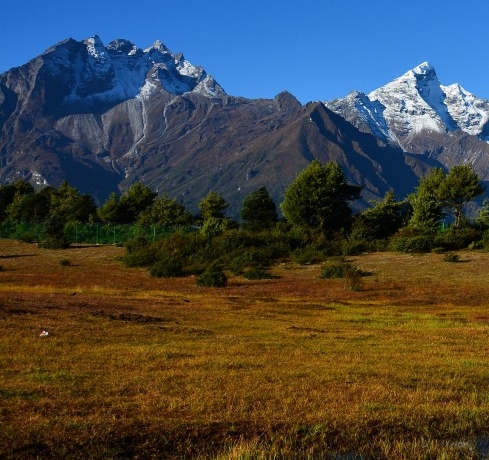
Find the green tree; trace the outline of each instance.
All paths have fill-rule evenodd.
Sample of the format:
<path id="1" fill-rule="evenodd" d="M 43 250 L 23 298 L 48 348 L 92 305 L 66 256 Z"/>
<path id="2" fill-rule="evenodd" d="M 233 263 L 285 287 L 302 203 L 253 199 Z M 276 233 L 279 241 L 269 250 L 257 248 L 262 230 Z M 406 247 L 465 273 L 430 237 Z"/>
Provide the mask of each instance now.
<path id="1" fill-rule="evenodd" d="M 138 223 L 142 225 L 156 225 L 164 228 L 183 227 L 188 226 L 192 220 L 192 215 L 186 211 L 184 206 L 175 199 L 171 198 L 166 194 L 164 195 L 154 201 L 151 207 L 140 213 L 138 220 Z"/>
<path id="2" fill-rule="evenodd" d="M 446 177 L 446 173 L 440 168 L 433 168 L 428 175 L 420 179 L 418 186 L 413 194 L 407 198 L 412 208 L 412 214 L 408 224 L 408 227 L 417 229 L 423 233 L 435 233 L 438 229 L 441 221 L 445 215 L 444 210 L 444 203 L 443 198 L 440 192 L 443 183 Z"/>
<path id="3" fill-rule="evenodd" d="M 204 222 L 211 218 L 224 218 L 224 212 L 227 208 L 229 206 L 225 199 L 218 194 L 218 193 L 214 191 L 210 191 L 207 196 L 200 201 L 198 205 L 199 209 L 200 209 L 202 218 Z"/>
<path id="4" fill-rule="evenodd" d="M 50 209 L 50 202 L 48 194 L 39 192 L 31 192 L 33 193 L 20 194 L 16 194 L 13 200 L 7 208 L 5 212 L 5 217 L 7 221 L 14 222 L 41 223 L 45 221 L 49 215 Z"/>
<path id="5" fill-rule="evenodd" d="M 121 219 L 121 212 L 119 203 L 120 199 L 119 195 L 115 192 L 112 192 L 104 203 L 97 210 L 97 214 L 101 221 L 107 224 L 111 224 L 120 223 Z"/>
<path id="6" fill-rule="evenodd" d="M 4 220 L 6 216 L 6 212 L 7 208 L 13 201 L 17 190 L 15 184 L 8 184 L 0 187 L 0 221 Z"/>
<path id="7" fill-rule="evenodd" d="M 374 207 L 368 209 L 356 215 L 354 221 L 353 232 L 355 236 L 362 237 L 368 240 L 373 239 L 384 239 L 390 237 L 400 229 L 403 225 L 407 209 L 406 203 L 402 201 L 400 202 L 396 201 L 394 191 L 390 190 L 385 193 L 383 200 L 376 203 Z"/>
<path id="8" fill-rule="evenodd" d="M 154 192 L 149 188 L 140 182 L 135 182 L 120 199 L 119 204 L 119 223 L 127 224 L 136 222 L 140 213 L 151 207 L 158 194 Z"/>
<path id="9" fill-rule="evenodd" d="M 0 187 L 0 220 L 16 220 L 15 216 L 21 214 L 23 218 L 17 220 L 30 221 L 28 211 L 26 212 L 20 211 L 19 207 L 24 207 L 25 203 L 21 206 L 21 196 L 26 195 L 35 195 L 35 190 L 31 184 L 22 180 L 20 180 L 15 183 L 10 184 Z M 17 201 L 16 205 L 12 206 L 10 211 L 7 210 L 17 197 Z"/>
<path id="10" fill-rule="evenodd" d="M 485 189 L 482 185 L 479 176 L 475 173 L 470 165 L 459 165 L 453 167 L 442 183 L 440 189 L 440 195 L 444 201 L 445 207 L 451 208 L 455 219 L 455 227 L 459 227 L 463 214 L 463 207 L 469 202 L 473 200 L 483 193 Z"/>
<path id="11" fill-rule="evenodd" d="M 52 190 L 51 196 L 50 211 L 51 213 L 55 213 L 64 223 L 80 221 L 78 222 L 88 222 L 90 216 L 95 214 L 96 208 L 93 198 L 86 194 L 82 194 L 75 188 L 69 185 L 67 181 L 64 181 L 58 189 Z"/>
<path id="12" fill-rule="evenodd" d="M 285 193 L 284 200 L 280 206 L 285 219 L 295 226 L 319 230 L 326 234 L 349 228 L 352 220 L 352 212 L 349 206 L 349 201 L 360 198 L 361 187 L 347 184 L 346 179 L 339 165 L 332 162 L 322 165 L 318 160 L 314 160 L 301 172 L 287 189 Z"/>
<path id="13" fill-rule="evenodd" d="M 227 283 L 227 277 L 224 272 L 221 266 L 216 262 L 214 262 L 197 278 L 196 283 L 197 286 L 212 287 L 225 287 Z"/>
<path id="14" fill-rule="evenodd" d="M 201 212 L 202 219 L 203 219 L 201 231 L 202 234 L 207 237 L 213 237 L 220 234 L 229 229 L 235 228 L 237 224 L 229 218 L 225 217 L 224 212 L 227 208 L 228 204 L 222 196 L 212 190 L 207 196 L 200 201 L 198 205 Z"/>
<path id="15" fill-rule="evenodd" d="M 254 231 L 258 231 L 271 228 L 277 220 L 277 211 L 276 206 L 273 200 L 270 196 L 266 187 L 262 186 L 248 196 L 244 199 L 241 211 L 241 217 L 243 221 L 243 227 Z"/>
<path id="16" fill-rule="evenodd" d="M 63 217 L 52 211 L 45 221 L 45 236 L 41 244 L 42 247 L 48 249 L 64 249 L 69 247 L 70 245 L 65 235 L 64 230 L 65 222 Z"/>
<path id="17" fill-rule="evenodd" d="M 451 209 L 454 216 L 454 225 L 458 228 L 463 217 L 463 206 L 483 193 L 484 189 L 479 178 L 469 165 L 459 165 L 453 167 L 447 175 L 441 168 L 433 168 L 426 177 L 420 179 L 419 185 L 409 199 L 413 209 L 413 213 L 409 223 L 410 227 L 417 228 L 427 233 L 434 233 L 439 227 L 440 221 L 445 216 L 444 209 Z"/>
<path id="18" fill-rule="evenodd" d="M 478 226 L 483 228 L 485 229 L 489 228 L 489 199 L 485 198 L 482 203 L 482 205 L 480 209 L 479 210 L 478 215 L 475 222 Z"/>

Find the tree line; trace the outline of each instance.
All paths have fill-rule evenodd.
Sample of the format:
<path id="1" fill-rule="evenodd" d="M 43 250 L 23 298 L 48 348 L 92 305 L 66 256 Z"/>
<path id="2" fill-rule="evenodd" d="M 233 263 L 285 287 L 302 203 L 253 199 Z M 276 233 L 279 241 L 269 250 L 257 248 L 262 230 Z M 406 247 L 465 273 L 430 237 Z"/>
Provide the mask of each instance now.
<path id="1" fill-rule="evenodd" d="M 314 258 L 334 254 L 348 254 L 360 251 L 391 249 L 411 251 L 430 250 L 436 247 L 455 249 L 469 244 L 484 246 L 489 222 L 489 203 L 485 201 L 476 219 L 470 220 L 464 216 L 465 206 L 485 192 L 479 177 L 469 165 L 456 166 L 447 172 L 439 168 L 432 169 L 428 175 L 420 179 L 417 187 L 406 199 L 397 200 L 393 192 L 388 190 L 383 199 L 362 212 L 354 213 L 349 204 L 360 197 L 361 187 L 349 185 L 338 163 L 322 164 L 316 159 L 304 169 L 288 187 L 279 206 L 283 217 L 279 218 L 278 208 L 265 187 L 260 187 L 243 200 L 240 223 L 226 216 L 227 201 L 214 190 L 200 200 L 198 215 L 193 215 L 176 199 L 166 194 L 160 196 L 141 183 L 136 181 L 123 195 L 112 193 L 102 205 L 97 207 L 92 197 L 81 193 L 65 181 L 59 188 L 47 187 L 37 190 L 29 183 L 22 181 L 0 187 L 0 222 L 42 223 L 46 229 L 41 245 L 48 247 L 65 247 L 69 244 L 65 234 L 66 227 L 74 222 L 92 224 L 97 222 L 113 225 L 131 224 L 169 229 L 182 235 L 182 228 L 189 234 L 197 234 L 202 247 L 231 235 L 245 239 L 254 234 L 249 243 L 254 250 L 264 244 L 282 246 L 280 258 L 284 254 Z M 143 243 L 128 242 L 128 253 L 138 252 Z M 440 234 L 440 225 L 447 217 L 451 217 L 449 229 Z M 267 243 L 256 241 L 259 234 L 268 236 Z M 214 260 L 223 258 L 212 251 Z M 173 253 L 182 253 L 181 248 Z"/>

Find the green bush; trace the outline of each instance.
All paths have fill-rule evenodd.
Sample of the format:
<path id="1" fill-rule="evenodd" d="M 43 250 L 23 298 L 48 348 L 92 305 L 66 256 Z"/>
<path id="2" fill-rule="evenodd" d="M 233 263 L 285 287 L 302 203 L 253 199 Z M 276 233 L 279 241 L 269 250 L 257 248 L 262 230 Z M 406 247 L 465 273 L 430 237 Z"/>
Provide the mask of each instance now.
<path id="1" fill-rule="evenodd" d="M 291 254 L 292 261 L 301 265 L 305 265 L 314 264 L 322 262 L 327 258 L 327 254 L 324 249 L 320 248 L 313 244 L 298 248 L 294 250 Z"/>
<path id="2" fill-rule="evenodd" d="M 163 277 L 179 277 L 184 275 L 183 264 L 183 260 L 178 257 L 166 257 L 168 258 L 161 259 L 154 263 L 150 270 L 150 276 L 160 278 Z"/>
<path id="3" fill-rule="evenodd" d="M 350 276 L 357 275 L 361 276 L 362 272 L 350 262 L 345 261 L 341 259 L 337 261 L 331 261 L 326 264 L 322 266 L 321 271 L 320 278 L 326 278 L 330 279 L 352 277 Z"/>
<path id="4" fill-rule="evenodd" d="M 246 250 L 235 251 L 228 263 L 229 268 L 233 274 L 241 274 L 248 269 L 260 267 L 266 267 L 270 265 L 272 261 L 266 248 L 250 248 Z"/>
<path id="5" fill-rule="evenodd" d="M 136 251 L 130 252 L 125 254 L 122 259 L 124 264 L 128 267 L 145 267 L 150 266 L 158 260 L 155 249 L 148 246 L 149 247 L 142 248 Z"/>
<path id="6" fill-rule="evenodd" d="M 227 278 L 225 274 L 219 264 L 215 262 L 212 264 L 198 277 L 196 282 L 197 286 L 210 287 L 225 287 L 227 283 Z"/>
<path id="7" fill-rule="evenodd" d="M 137 238 L 130 240 L 125 244 L 127 252 L 122 259 L 124 264 L 128 267 L 145 267 L 150 266 L 158 260 L 157 253 L 157 249 L 156 245 L 151 245 L 145 237 L 138 237 Z"/>
<path id="8" fill-rule="evenodd" d="M 444 255 L 443 260 L 446 262 L 456 263 L 460 262 L 460 255 L 451 252 Z"/>
<path id="9" fill-rule="evenodd" d="M 127 241 L 125 245 L 128 253 L 132 253 L 147 249 L 148 248 L 150 243 L 149 242 L 145 237 L 140 236 L 133 239 Z"/>
<path id="10" fill-rule="evenodd" d="M 435 238 L 435 246 L 440 247 L 446 250 L 458 250 L 467 248 L 471 244 L 475 245 L 479 241 L 482 239 L 482 235 L 478 229 L 470 227 L 462 227 L 460 228 L 452 227 L 445 232 L 438 234 Z"/>
<path id="11" fill-rule="evenodd" d="M 415 236 L 397 236 L 391 239 L 388 248 L 392 251 L 410 253 L 421 253 L 430 252 L 433 247 L 435 247 L 433 237 L 428 235 L 419 235 Z"/>
<path id="12" fill-rule="evenodd" d="M 376 252 L 385 251 L 388 246 L 388 239 L 375 239 L 369 240 L 350 236 L 349 238 L 342 240 L 341 245 L 341 253 L 345 256 L 352 255 L 356 255 L 368 252 Z"/>
<path id="13" fill-rule="evenodd" d="M 40 245 L 42 248 L 47 249 L 64 249 L 69 248 L 70 244 L 63 235 L 59 235 L 55 236 L 48 236 L 44 239 Z"/>
<path id="14" fill-rule="evenodd" d="M 18 235 L 18 240 L 22 242 L 29 243 L 33 243 L 36 241 L 35 239 L 32 235 L 25 233 Z"/>
<path id="15" fill-rule="evenodd" d="M 355 238 L 351 237 L 342 241 L 342 254 L 346 256 L 347 255 L 355 255 L 370 251 L 371 244 L 368 240 L 360 238 Z"/>
<path id="16" fill-rule="evenodd" d="M 269 279 L 273 278 L 273 275 L 268 272 L 265 267 L 256 267 L 245 270 L 242 275 L 247 279 L 252 280 Z"/>
<path id="17" fill-rule="evenodd" d="M 220 247 L 223 252 L 231 252 L 235 250 L 240 249 L 249 248 L 255 246 L 259 246 L 259 239 L 256 235 L 251 232 L 243 230 L 234 229 L 227 231 L 223 234 L 215 238 L 216 244 Z"/>

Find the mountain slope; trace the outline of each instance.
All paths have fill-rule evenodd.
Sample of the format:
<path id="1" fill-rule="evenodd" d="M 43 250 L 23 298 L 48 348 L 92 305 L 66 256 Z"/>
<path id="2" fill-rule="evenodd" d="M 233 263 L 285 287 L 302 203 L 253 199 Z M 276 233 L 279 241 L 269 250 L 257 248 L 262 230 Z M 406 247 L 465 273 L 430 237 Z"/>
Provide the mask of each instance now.
<path id="1" fill-rule="evenodd" d="M 36 184 L 57 186 L 65 179 L 85 193 L 92 194 L 101 204 L 112 191 L 125 191 L 134 181 L 140 181 L 161 193 L 166 192 L 176 197 L 192 211 L 197 211 L 197 203 L 211 190 L 219 191 L 230 204 L 230 214 L 237 218 L 243 198 L 262 185 L 266 185 L 278 205 L 285 190 L 299 172 L 313 159 L 339 162 L 350 182 L 364 187 L 360 206 L 366 206 L 369 200 L 380 198 L 392 187 L 400 198 L 412 191 L 418 176 L 438 162 L 426 156 L 405 154 L 398 146 L 379 142 L 370 129 L 358 128 L 320 103 L 312 103 L 302 106 L 291 94 L 284 92 L 271 99 L 252 100 L 228 95 L 205 70 L 186 61 L 182 54 L 173 54 L 159 41 L 143 51 L 127 40 L 115 40 L 105 47 L 97 35 L 81 42 L 70 39 L 59 43 L 28 63 L 0 75 L 0 184 L 24 178 Z M 386 123 L 386 138 L 392 130 Z"/>
<path id="2" fill-rule="evenodd" d="M 359 92 L 352 92 L 344 98 L 324 103 L 330 108 L 363 131 L 373 133 L 380 142 L 399 147 L 406 152 L 424 155 L 428 158 L 438 161 L 447 168 L 463 163 L 471 164 L 479 175 L 485 180 L 489 180 L 489 104 L 487 100 L 478 98 L 457 84 L 445 86 L 440 83 L 435 70 L 430 64 L 425 62 L 384 86 L 367 95 Z"/>

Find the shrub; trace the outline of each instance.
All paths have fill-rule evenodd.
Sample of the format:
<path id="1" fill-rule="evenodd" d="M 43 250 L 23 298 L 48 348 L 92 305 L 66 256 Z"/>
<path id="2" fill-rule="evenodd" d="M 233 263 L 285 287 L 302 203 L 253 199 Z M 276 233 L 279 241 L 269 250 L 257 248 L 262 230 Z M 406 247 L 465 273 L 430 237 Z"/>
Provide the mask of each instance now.
<path id="1" fill-rule="evenodd" d="M 434 244 L 434 240 L 432 236 L 426 235 L 419 235 L 417 236 L 397 236 L 392 239 L 389 244 L 389 249 L 393 251 L 409 253 L 419 253 L 430 252 Z"/>
<path id="2" fill-rule="evenodd" d="M 252 280 L 269 279 L 273 278 L 273 275 L 268 272 L 264 267 L 254 267 L 256 268 L 251 268 L 244 271 L 243 276 L 247 279 Z"/>
<path id="3" fill-rule="evenodd" d="M 452 227 L 444 232 L 437 235 L 435 239 L 435 245 L 446 250 L 458 250 L 467 248 L 470 244 L 474 244 L 481 240 L 481 233 L 476 228 L 468 227 L 462 227 L 460 228 Z"/>
<path id="4" fill-rule="evenodd" d="M 355 271 L 350 273 L 347 273 L 345 277 L 347 281 L 348 288 L 353 291 L 361 291 L 363 288 L 362 273 L 358 270 Z"/>
<path id="5" fill-rule="evenodd" d="M 253 233 L 243 230 L 232 229 L 234 230 L 229 230 L 223 234 L 215 238 L 216 244 L 218 244 L 222 251 L 226 252 L 230 252 L 239 249 L 247 248 L 260 244 L 256 244 L 258 239 Z"/>
<path id="6" fill-rule="evenodd" d="M 305 265 L 319 263 L 324 261 L 328 257 L 324 249 L 320 248 L 313 244 L 311 244 L 304 247 L 298 248 L 292 252 L 291 257 L 293 261 L 301 265 Z"/>
<path id="7" fill-rule="evenodd" d="M 265 267 L 270 265 L 271 261 L 270 257 L 266 248 L 250 248 L 250 249 L 237 252 L 236 251 L 234 255 L 231 259 L 228 264 L 231 271 L 235 274 L 241 274 L 248 269 L 260 267 Z"/>
<path id="8" fill-rule="evenodd" d="M 127 241 L 125 245 L 128 253 L 138 252 L 139 251 L 148 247 L 149 246 L 149 242 L 145 237 L 139 236 L 135 238 Z"/>
<path id="9" fill-rule="evenodd" d="M 60 261 L 60 265 L 63 266 L 71 266 L 71 261 L 68 259 L 61 259 Z"/>
<path id="10" fill-rule="evenodd" d="M 137 237 L 137 238 L 130 240 L 125 244 L 127 251 L 122 259 L 124 264 L 128 267 L 145 267 L 150 266 L 158 260 L 157 253 L 157 249 L 156 245 L 150 245 L 147 239 L 143 237 Z"/>
<path id="11" fill-rule="evenodd" d="M 196 282 L 197 286 L 212 287 L 222 287 L 226 286 L 227 282 L 227 278 L 221 267 L 215 262 L 208 267 L 198 278 Z"/>
<path id="12" fill-rule="evenodd" d="M 166 257 L 168 258 L 161 259 L 154 263 L 150 270 L 150 276 L 160 278 L 163 277 L 179 277 L 184 275 L 183 262 L 181 258 L 177 257 Z"/>
<path id="13" fill-rule="evenodd" d="M 328 278 L 330 279 L 351 277 L 349 276 L 356 275 L 361 276 L 361 271 L 351 263 L 340 259 L 341 260 L 329 262 L 322 267 L 321 271 L 320 278 Z"/>
<path id="14" fill-rule="evenodd" d="M 369 241 L 365 239 L 351 237 L 342 241 L 342 254 L 346 256 L 347 255 L 354 255 L 366 252 L 369 252 L 370 245 Z"/>
<path id="15" fill-rule="evenodd" d="M 187 258 L 187 265 L 192 266 L 198 272 L 202 272 L 214 261 L 218 260 L 221 256 L 219 249 L 213 241 L 214 240 L 208 240 L 204 241 L 200 247 L 196 247 L 193 253 L 189 254 Z"/>
<path id="16" fill-rule="evenodd" d="M 40 246 L 43 248 L 48 249 L 64 249 L 69 248 L 70 244 L 63 235 L 59 235 L 55 236 L 47 236 L 42 242 Z"/>
<path id="17" fill-rule="evenodd" d="M 123 257 L 123 263 L 128 267 L 145 267 L 150 266 L 158 260 L 155 249 L 148 246 L 140 249 L 139 250 L 126 253 Z"/>
<path id="18" fill-rule="evenodd" d="M 18 235 L 18 240 L 22 242 L 29 243 L 34 243 L 35 240 L 33 236 L 26 233 L 25 233 Z"/>
<path id="19" fill-rule="evenodd" d="M 450 252 L 446 254 L 445 254 L 443 258 L 444 261 L 447 262 L 456 263 L 460 262 L 460 255 Z"/>
<path id="20" fill-rule="evenodd" d="M 226 231 L 231 229 L 236 228 L 237 224 L 233 221 L 231 219 L 218 217 L 211 217 L 205 220 L 201 228 L 201 234 L 207 237 L 213 237 L 221 234 Z"/>

